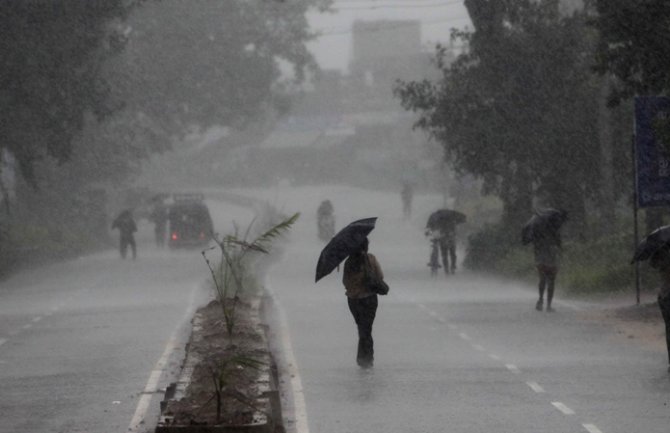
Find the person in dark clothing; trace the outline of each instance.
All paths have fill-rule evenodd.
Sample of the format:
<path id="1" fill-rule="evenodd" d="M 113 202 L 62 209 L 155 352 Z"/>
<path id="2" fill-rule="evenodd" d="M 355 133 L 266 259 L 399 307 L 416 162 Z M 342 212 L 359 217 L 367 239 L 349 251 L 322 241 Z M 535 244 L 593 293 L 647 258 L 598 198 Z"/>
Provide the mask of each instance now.
<path id="1" fill-rule="evenodd" d="M 669 365 L 668 370 L 670 373 L 670 245 L 665 245 L 653 254 L 650 259 L 650 265 L 659 271 L 661 279 L 661 285 L 658 296 L 658 303 L 665 324 L 666 342 L 666 346 L 668 353 L 668 359 Z"/>
<path id="2" fill-rule="evenodd" d="M 131 246 L 132 258 L 136 260 L 136 245 L 134 237 L 134 233 L 137 231 L 137 227 L 130 210 L 123 210 L 113 222 L 112 229 L 118 229 L 120 234 L 120 255 L 125 260 L 128 246 Z"/>
<path id="3" fill-rule="evenodd" d="M 343 283 L 345 287 L 348 305 L 357 326 L 359 338 L 357 354 L 357 364 L 364 368 L 372 367 L 374 359 L 374 344 L 372 336 L 372 328 L 378 305 L 378 296 L 367 288 L 364 284 L 365 266 L 369 265 L 370 271 L 375 273 L 383 281 L 383 272 L 375 256 L 367 252 L 368 248 L 368 242 L 366 238 L 357 252 L 349 256 L 345 262 L 343 274 Z"/>
<path id="4" fill-rule="evenodd" d="M 442 265 L 444 268 L 446 274 L 454 274 L 456 270 L 456 263 L 457 259 L 456 252 L 456 228 L 455 223 L 451 225 L 443 225 L 441 228 L 435 229 L 426 228 L 425 235 L 430 238 L 432 244 L 430 261 L 428 265 L 436 264 L 438 260 L 438 256 L 441 255 Z"/>
<path id="5" fill-rule="evenodd" d="M 149 218 L 154 224 L 154 230 L 156 245 L 159 247 L 163 247 L 165 244 L 167 226 L 168 218 L 168 212 L 167 208 L 160 199 L 156 199 L 154 203 L 153 209 L 149 217 Z"/>

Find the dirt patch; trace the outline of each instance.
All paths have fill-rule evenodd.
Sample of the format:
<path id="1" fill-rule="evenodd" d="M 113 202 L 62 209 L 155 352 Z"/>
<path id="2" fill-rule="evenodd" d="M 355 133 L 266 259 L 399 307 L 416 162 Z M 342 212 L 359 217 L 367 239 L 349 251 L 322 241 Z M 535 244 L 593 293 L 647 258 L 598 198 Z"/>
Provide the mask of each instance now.
<path id="1" fill-rule="evenodd" d="M 634 339 L 652 349 L 666 352 L 665 329 L 664 323 L 658 305 L 656 301 L 647 300 L 639 305 L 612 306 L 599 309 L 590 309 L 582 311 L 579 315 L 584 319 L 610 325 L 616 330 L 617 338 L 626 339 L 630 340 Z"/>
<path id="2" fill-rule="evenodd" d="M 273 364 L 264 328 L 259 319 L 260 299 L 254 298 L 239 301 L 236 307 L 233 336 L 229 337 L 220 302 L 213 301 L 198 310 L 193 318 L 193 330 L 186 348 L 186 357 L 182 371 L 182 377 L 174 390 L 174 395 L 166 395 L 161 419 L 157 432 L 175 431 L 175 426 L 241 426 L 274 424 L 273 402 L 269 396 L 276 387 L 272 372 Z M 220 415 L 217 415 L 217 401 L 214 377 L 223 375 L 225 386 Z M 254 361 L 247 365 L 229 362 L 240 358 Z"/>

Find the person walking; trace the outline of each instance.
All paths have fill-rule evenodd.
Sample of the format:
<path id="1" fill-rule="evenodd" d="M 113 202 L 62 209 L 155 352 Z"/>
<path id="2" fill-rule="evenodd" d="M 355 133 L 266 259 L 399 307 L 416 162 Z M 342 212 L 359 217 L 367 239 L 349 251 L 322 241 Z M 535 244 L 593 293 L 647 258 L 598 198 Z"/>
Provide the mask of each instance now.
<path id="1" fill-rule="evenodd" d="M 658 297 L 658 303 L 665 325 L 666 343 L 666 347 L 668 354 L 668 359 L 669 365 L 668 370 L 670 373 L 670 245 L 666 245 L 657 250 L 650 258 L 650 265 L 659 271 L 661 282 Z"/>
<path id="2" fill-rule="evenodd" d="M 343 275 L 343 283 L 345 288 L 349 308 L 357 326 L 359 337 L 357 355 L 357 364 L 365 369 L 373 366 L 374 356 L 374 344 L 372 334 L 372 328 L 378 305 L 378 296 L 367 288 L 364 284 L 364 278 L 367 266 L 368 271 L 375 273 L 377 277 L 383 280 L 383 273 L 380 265 L 375 256 L 368 252 L 368 239 L 364 238 L 360 248 L 345 260 Z"/>
<path id="3" fill-rule="evenodd" d="M 165 244 L 168 216 L 168 210 L 163 202 L 162 198 L 159 197 L 154 200 L 153 208 L 149 218 L 154 224 L 154 230 L 155 240 L 157 247 L 162 248 Z"/>
<path id="4" fill-rule="evenodd" d="M 137 231 L 137 227 L 130 210 L 123 210 L 113 222 L 112 229 L 118 229 L 120 234 L 120 241 L 119 245 L 121 258 L 125 260 L 127 253 L 127 249 L 130 245 L 132 253 L 132 258 L 136 260 L 136 245 L 134 237 L 134 233 Z"/>

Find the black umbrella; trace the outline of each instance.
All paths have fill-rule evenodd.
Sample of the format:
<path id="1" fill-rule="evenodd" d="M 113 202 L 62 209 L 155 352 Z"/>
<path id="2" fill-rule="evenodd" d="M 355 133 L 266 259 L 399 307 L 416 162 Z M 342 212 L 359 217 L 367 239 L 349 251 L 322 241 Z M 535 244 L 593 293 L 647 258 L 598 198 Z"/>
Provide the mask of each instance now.
<path id="1" fill-rule="evenodd" d="M 373 217 L 359 220 L 352 222 L 337 233 L 323 249 L 321 253 L 317 264 L 315 282 L 332 272 L 343 260 L 351 254 L 359 249 L 364 240 L 370 232 L 374 229 L 377 218 Z"/>
<path id="2" fill-rule="evenodd" d="M 540 210 L 536 210 L 534 215 L 530 219 L 522 228 L 522 244 L 526 245 L 534 240 L 538 236 L 548 236 L 555 235 L 567 219 L 567 214 L 565 211 L 551 208 Z"/>
<path id="3" fill-rule="evenodd" d="M 467 217 L 463 213 L 449 209 L 439 209 L 430 215 L 426 225 L 427 228 L 433 230 L 443 230 L 465 222 Z"/>
<path id="4" fill-rule="evenodd" d="M 640 242 L 635 251 L 631 264 L 637 261 L 643 261 L 652 257 L 654 253 L 663 247 L 670 245 L 670 225 L 666 225 L 658 228 L 650 233 L 647 237 Z"/>

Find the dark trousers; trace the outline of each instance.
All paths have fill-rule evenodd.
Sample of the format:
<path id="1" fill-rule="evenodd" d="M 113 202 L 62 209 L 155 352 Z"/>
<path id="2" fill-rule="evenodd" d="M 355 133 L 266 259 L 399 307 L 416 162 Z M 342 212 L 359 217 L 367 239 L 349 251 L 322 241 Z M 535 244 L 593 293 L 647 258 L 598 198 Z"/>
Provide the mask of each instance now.
<path id="1" fill-rule="evenodd" d="M 442 263 L 447 274 L 451 272 L 453 274 L 456 268 L 456 249 L 455 242 L 442 238 L 439 243 L 440 251 L 442 258 Z M 451 265 L 449 265 L 449 261 L 451 261 Z"/>
<path id="2" fill-rule="evenodd" d="M 122 235 L 120 238 L 120 251 L 121 257 L 125 259 L 127 251 L 128 246 L 132 247 L 131 248 L 132 254 L 132 258 L 135 259 L 136 257 L 136 245 L 135 240 L 133 235 L 126 236 Z"/>
<path id="3" fill-rule="evenodd" d="M 367 367 L 372 365 L 374 358 L 374 353 L 372 333 L 372 326 L 375 318 L 378 305 L 378 299 L 377 294 L 362 298 L 347 298 L 348 302 L 349 308 L 353 316 L 358 329 L 359 338 L 357 356 L 357 362 L 359 366 Z"/>
<path id="4" fill-rule="evenodd" d="M 666 339 L 666 345 L 668 352 L 668 358 L 670 364 L 670 297 L 661 298 L 659 295 L 658 301 L 661 312 L 665 323 Z"/>

